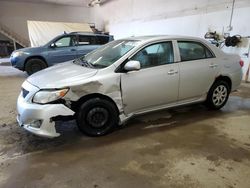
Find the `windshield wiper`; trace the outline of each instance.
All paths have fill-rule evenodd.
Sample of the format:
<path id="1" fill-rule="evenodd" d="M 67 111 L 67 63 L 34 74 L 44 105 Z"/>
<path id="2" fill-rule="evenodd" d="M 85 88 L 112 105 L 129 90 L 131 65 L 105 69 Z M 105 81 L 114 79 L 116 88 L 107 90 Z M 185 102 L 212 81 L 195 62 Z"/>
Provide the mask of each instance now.
<path id="1" fill-rule="evenodd" d="M 92 66 L 99 69 L 102 68 L 106 68 L 107 66 L 99 64 L 92 64 Z"/>
<path id="2" fill-rule="evenodd" d="M 85 67 L 92 68 L 93 68 L 92 64 L 88 63 L 89 62 L 83 59 L 79 58 L 73 61 L 73 63 L 75 63 Z"/>

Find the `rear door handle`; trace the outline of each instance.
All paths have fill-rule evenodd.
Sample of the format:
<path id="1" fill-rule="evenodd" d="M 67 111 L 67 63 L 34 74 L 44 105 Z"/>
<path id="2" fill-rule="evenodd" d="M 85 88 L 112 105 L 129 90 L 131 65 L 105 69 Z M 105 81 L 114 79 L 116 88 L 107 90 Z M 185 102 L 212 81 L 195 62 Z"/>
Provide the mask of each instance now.
<path id="1" fill-rule="evenodd" d="M 171 69 L 168 73 L 168 75 L 173 75 L 178 73 L 178 71 L 172 70 Z"/>
<path id="2" fill-rule="evenodd" d="M 72 49 L 69 51 L 76 51 L 76 49 Z"/>
<path id="3" fill-rule="evenodd" d="M 210 68 L 214 68 L 218 67 L 218 64 L 213 64 L 213 63 L 209 65 Z"/>

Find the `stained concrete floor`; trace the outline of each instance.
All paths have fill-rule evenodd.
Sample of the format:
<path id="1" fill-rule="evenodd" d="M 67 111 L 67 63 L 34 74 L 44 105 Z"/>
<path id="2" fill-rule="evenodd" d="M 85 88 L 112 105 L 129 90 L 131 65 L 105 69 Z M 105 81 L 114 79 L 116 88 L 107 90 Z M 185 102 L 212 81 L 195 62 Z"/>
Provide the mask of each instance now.
<path id="1" fill-rule="evenodd" d="M 16 113 L 15 109 L 16 99 L 26 75 L 9 67 L 0 66 L 0 181 L 0 187 L 9 188 L 23 187 L 27 188 L 46 187 L 64 188 L 69 187 L 100 188 L 114 188 L 141 187 L 145 188 L 160 187 L 231 187 L 250 188 L 250 84 L 243 84 L 236 93 L 232 93 L 226 106 L 221 111 L 209 111 L 201 105 L 194 105 L 172 109 L 137 117 L 129 121 L 127 125 L 111 134 L 100 138 L 92 138 L 84 136 L 78 131 L 74 122 L 58 123 L 64 132 L 61 137 L 54 139 L 46 139 L 37 137 L 30 134 L 18 127 L 15 118 Z"/>

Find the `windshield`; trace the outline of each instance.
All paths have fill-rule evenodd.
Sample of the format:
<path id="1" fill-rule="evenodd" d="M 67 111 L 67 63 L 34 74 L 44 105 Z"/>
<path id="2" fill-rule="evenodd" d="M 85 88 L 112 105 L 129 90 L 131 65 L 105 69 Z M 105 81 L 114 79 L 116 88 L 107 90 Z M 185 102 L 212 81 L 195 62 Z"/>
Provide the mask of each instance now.
<path id="1" fill-rule="evenodd" d="M 84 66 L 89 66 L 95 68 L 103 68 L 107 67 L 111 65 L 127 53 L 132 49 L 138 45 L 139 41 L 133 40 L 116 40 L 105 45 L 90 53 L 83 57 L 82 57 L 75 61 L 75 63 L 81 64 Z"/>

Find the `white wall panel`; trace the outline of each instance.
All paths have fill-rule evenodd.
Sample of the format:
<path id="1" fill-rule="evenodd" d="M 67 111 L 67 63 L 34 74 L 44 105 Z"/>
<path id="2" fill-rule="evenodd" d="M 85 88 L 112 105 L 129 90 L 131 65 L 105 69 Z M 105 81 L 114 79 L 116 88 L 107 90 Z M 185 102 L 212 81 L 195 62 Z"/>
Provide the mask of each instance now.
<path id="1" fill-rule="evenodd" d="M 115 0 L 103 6 L 94 8 L 91 13 L 92 20 L 96 22 L 99 28 L 105 28 L 118 39 L 124 37 L 144 35 L 165 34 L 186 35 L 204 37 L 204 35 L 208 30 L 222 33 L 223 30 L 226 31 L 229 24 L 232 4 L 232 0 L 194 0 L 190 1 L 182 0 L 177 1 L 169 0 L 156 0 L 152 1 L 146 0 L 130 0 L 126 1 L 120 0 Z M 234 30 L 230 31 L 231 35 L 238 34 L 245 36 L 250 36 L 250 26 L 249 22 L 250 18 L 250 0 L 236 0 L 235 9 L 232 25 Z M 242 54 L 248 52 L 248 45 L 244 48 L 223 48 L 224 51 L 241 55 L 244 60 L 245 62 L 244 71 L 245 73 L 250 60 L 242 56 Z"/>
<path id="2" fill-rule="evenodd" d="M 68 22 L 89 23 L 90 19 L 90 15 L 89 8 L 72 6 L 55 5 L 49 4 L 29 3 L 0 1 L 0 23 L 1 23 L 8 27 L 12 30 L 28 40 L 27 20 L 42 21 Z"/>

